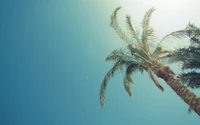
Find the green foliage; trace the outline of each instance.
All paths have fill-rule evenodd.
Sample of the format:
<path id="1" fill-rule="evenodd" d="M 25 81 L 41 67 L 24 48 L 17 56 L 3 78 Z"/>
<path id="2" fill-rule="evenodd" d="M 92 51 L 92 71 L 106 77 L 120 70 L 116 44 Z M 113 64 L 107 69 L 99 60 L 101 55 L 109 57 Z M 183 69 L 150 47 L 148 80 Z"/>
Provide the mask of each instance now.
<path id="1" fill-rule="evenodd" d="M 110 26 L 114 29 L 121 39 L 125 41 L 126 43 L 130 43 L 130 41 L 123 31 L 122 30 L 119 25 L 117 19 L 117 14 L 120 9 L 121 9 L 121 5 L 120 7 L 116 8 L 113 13 L 111 17 L 111 21 Z"/>
<path id="2" fill-rule="evenodd" d="M 131 38 L 137 42 L 140 42 L 141 41 L 139 37 L 139 33 L 135 28 L 131 18 L 128 14 L 126 17 L 126 21 L 128 29 L 131 31 L 131 35 L 134 36 Z"/>
<path id="3" fill-rule="evenodd" d="M 143 47 L 145 48 L 146 52 L 150 53 L 148 52 L 150 52 L 149 46 L 148 44 L 150 43 L 147 43 L 151 41 L 149 40 L 153 40 L 155 36 L 153 28 L 151 28 L 149 24 L 150 24 L 150 18 L 152 14 L 155 10 L 155 8 L 150 8 L 152 9 L 148 9 L 150 10 L 146 12 L 142 22 L 141 23 L 143 30 L 142 35 L 142 39 Z"/>
<path id="4" fill-rule="evenodd" d="M 118 71 L 122 71 L 123 69 L 123 62 L 121 61 L 119 61 L 115 63 L 113 67 L 108 71 L 110 72 L 107 72 L 106 76 L 105 76 L 103 81 L 102 82 L 100 92 L 100 99 L 101 105 L 103 108 L 105 101 L 104 103 L 105 99 L 106 90 L 108 82 L 108 79 L 109 81 L 110 77 L 113 77 L 117 70 Z"/>
<path id="5" fill-rule="evenodd" d="M 199 82 L 200 77 L 200 73 L 194 71 L 190 71 L 192 72 L 183 73 L 178 76 L 179 79 L 184 83 L 186 83 L 186 85 L 194 89 L 195 88 L 200 88 L 200 80 Z"/>
<path id="6" fill-rule="evenodd" d="M 124 85 L 125 89 L 129 95 L 130 96 L 132 97 L 133 96 L 130 86 L 132 82 L 133 84 L 133 81 L 131 77 L 131 75 L 134 71 L 134 68 L 136 68 L 136 65 L 132 64 L 128 65 L 126 69 L 126 73 L 124 79 Z"/>
<path id="7" fill-rule="evenodd" d="M 167 57 L 169 62 L 173 63 L 174 62 L 179 62 L 181 63 L 180 67 L 184 70 L 190 70 L 190 71 L 179 74 L 178 78 L 184 83 L 188 86 L 194 89 L 196 88 L 200 88 L 200 83 L 199 81 L 200 77 L 200 73 L 198 72 L 200 68 L 200 30 L 198 27 L 193 24 L 189 23 L 187 27 L 180 33 L 180 35 L 177 34 L 177 36 L 183 36 L 181 35 L 184 34 L 191 39 L 190 40 L 191 45 L 187 47 L 183 48 L 177 49 L 169 53 L 166 57 Z"/>
<path id="8" fill-rule="evenodd" d="M 182 63 L 181 67 L 183 70 L 188 69 L 200 69 L 200 29 L 193 24 L 189 23 L 189 24 L 185 29 L 173 32 L 167 35 L 155 46 L 155 33 L 153 29 L 150 25 L 150 19 L 152 14 L 155 10 L 155 8 L 149 9 L 145 14 L 143 19 L 141 23 L 142 29 L 142 34 L 139 34 L 134 25 L 130 16 L 126 14 L 126 24 L 129 31 L 130 31 L 131 39 L 129 39 L 118 23 L 117 14 L 121 7 L 117 7 L 114 11 L 111 17 L 111 21 L 110 26 L 114 29 L 117 34 L 127 45 L 127 46 L 118 50 L 114 50 L 110 53 L 106 59 L 106 61 L 110 61 L 115 62 L 113 66 L 107 73 L 102 82 L 100 92 L 100 102 L 102 107 L 104 107 L 105 101 L 106 90 L 109 79 L 114 76 L 117 71 L 123 72 L 125 68 L 124 83 L 124 87 L 129 96 L 132 97 L 133 95 L 131 88 L 131 84 L 133 83 L 132 75 L 137 72 L 141 72 L 145 71 L 149 73 L 149 76 L 156 86 L 162 91 L 164 91 L 164 89 L 158 81 L 157 78 L 158 77 L 162 78 L 167 81 L 167 76 L 171 75 L 175 75 L 168 66 L 164 66 L 161 62 L 164 62 L 161 60 L 168 60 L 168 62 L 180 62 Z M 169 51 L 160 46 L 162 42 L 168 40 L 176 38 L 181 39 L 189 36 L 191 44 L 192 45 L 187 48 L 176 49 L 175 51 Z M 200 83 L 199 81 L 200 77 L 200 73 L 195 71 L 180 74 L 176 77 L 178 78 L 192 88 L 200 88 Z M 193 109 L 189 108 L 188 112 L 191 112 Z"/>
<path id="9" fill-rule="evenodd" d="M 170 41 L 172 39 L 176 38 L 180 39 L 184 38 L 189 37 L 192 44 L 194 43 L 198 43 L 196 44 L 200 45 L 199 37 L 200 35 L 200 28 L 199 28 L 193 24 L 189 23 L 185 29 L 173 32 L 166 35 L 166 36 L 162 38 L 158 45 L 159 46 L 160 46 L 162 42 L 167 40 Z"/>
<path id="10" fill-rule="evenodd" d="M 127 53 L 125 48 L 121 48 L 120 50 L 114 50 L 110 53 L 106 59 L 106 61 L 114 61 L 115 62 L 120 60 L 131 61 L 132 59 L 131 55 Z"/>
<path id="11" fill-rule="evenodd" d="M 163 55 L 170 53 L 163 48 L 159 46 L 158 45 L 156 49 L 154 44 L 151 43 L 155 42 L 155 38 L 154 40 L 155 34 L 153 28 L 150 27 L 150 18 L 155 9 L 153 8 L 150 9 L 146 12 L 144 17 L 141 23 L 142 27 L 142 34 L 140 35 L 136 29 L 132 21 L 131 17 L 127 15 L 126 18 L 126 23 L 127 27 L 131 34 L 132 39 L 130 41 L 128 38 L 119 26 L 117 18 L 117 14 L 121 7 L 117 7 L 114 11 L 111 17 L 111 22 L 110 26 L 114 29 L 119 36 L 127 45 L 127 46 L 119 50 L 114 50 L 110 53 L 106 59 L 106 61 L 110 61 L 114 62 L 114 66 L 108 72 L 104 78 L 101 85 L 100 95 L 100 99 L 101 105 L 103 108 L 105 101 L 105 97 L 106 89 L 108 82 L 109 79 L 115 74 L 117 70 L 122 71 L 125 69 L 124 82 L 124 87 L 128 94 L 132 97 L 133 95 L 131 88 L 131 83 L 133 83 L 133 81 L 131 77 L 133 73 L 140 72 L 142 73 L 144 71 L 148 72 L 150 77 L 157 87 L 162 91 L 164 91 L 163 87 L 161 86 L 156 78 L 151 71 L 153 63 L 158 62 L 162 59 Z M 155 50 L 153 51 L 150 50 Z"/>

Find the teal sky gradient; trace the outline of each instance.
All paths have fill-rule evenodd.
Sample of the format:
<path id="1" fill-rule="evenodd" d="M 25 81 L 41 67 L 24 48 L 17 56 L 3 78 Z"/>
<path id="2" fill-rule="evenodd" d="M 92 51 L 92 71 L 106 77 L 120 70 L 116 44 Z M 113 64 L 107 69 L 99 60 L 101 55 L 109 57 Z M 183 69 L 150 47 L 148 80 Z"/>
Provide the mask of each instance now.
<path id="1" fill-rule="evenodd" d="M 114 0 L 47 0 L 1 0 L 0 3 L 0 100 L 0 125 L 127 125 L 129 124 L 138 125 L 197 125 L 200 121 L 200 117 L 193 113 L 191 115 L 187 114 L 188 107 L 161 79 L 161 82 L 165 89 L 165 93 L 158 90 L 146 74 L 137 74 L 133 76 L 135 83 L 132 87 L 134 94 L 134 98 L 130 98 L 123 88 L 123 74 L 119 73 L 114 78 L 110 80 L 107 91 L 106 104 L 104 109 L 100 108 L 99 95 L 100 85 L 106 73 L 111 68 L 112 63 L 105 62 L 105 58 L 113 49 L 120 48 L 125 45 L 109 26 L 111 14 L 115 8 L 119 6 L 121 2 Z M 200 91 L 196 89 L 195 93 L 200 96 Z"/>

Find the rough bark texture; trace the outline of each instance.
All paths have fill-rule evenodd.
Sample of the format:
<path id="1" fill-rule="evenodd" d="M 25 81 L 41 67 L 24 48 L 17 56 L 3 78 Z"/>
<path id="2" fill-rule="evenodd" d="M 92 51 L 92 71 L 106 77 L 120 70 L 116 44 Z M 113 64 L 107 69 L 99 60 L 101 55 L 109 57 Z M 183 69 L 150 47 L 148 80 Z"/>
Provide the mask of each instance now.
<path id="1" fill-rule="evenodd" d="M 182 99 L 186 103 L 200 116 L 200 97 L 198 97 L 182 83 L 181 82 L 181 81 L 176 78 L 172 73 L 171 75 L 170 69 L 168 67 L 164 66 L 160 63 L 155 61 L 153 64 L 151 69 L 152 69 L 157 76 L 165 80 L 168 85 L 175 91 L 177 95 L 179 95 Z"/>
<path id="2" fill-rule="evenodd" d="M 198 97 L 183 84 L 177 79 L 172 75 L 166 80 L 168 81 L 166 81 L 169 86 L 175 91 L 177 95 L 179 95 L 182 99 L 186 103 L 200 116 L 200 97 Z"/>

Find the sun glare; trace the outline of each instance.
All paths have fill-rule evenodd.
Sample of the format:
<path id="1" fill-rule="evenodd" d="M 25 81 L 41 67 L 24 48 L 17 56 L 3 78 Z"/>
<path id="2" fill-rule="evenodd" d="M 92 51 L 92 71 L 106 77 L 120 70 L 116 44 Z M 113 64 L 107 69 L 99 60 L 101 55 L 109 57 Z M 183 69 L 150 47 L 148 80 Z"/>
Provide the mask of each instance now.
<path id="1" fill-rule="evenodd" d="M 151 20 L 151 25 L 154 29 L 156 32 L 157 37 L 161 38 L 167 34 L 174 31 L 179 30 L 186 26 L 190 21 L 194 20 L 195 17 L 192 17 L 191 14 L 191 6 L 192 4 L 188 1 L 190 0 L 120 0 L 122 6 L 124 11 L 131 16 L 135 25 L 139 27 L 140 22 L 143 18 L 143 16 L 147 10 L 148 10 L 152 7 L 154 7 L 157 9 L 156 10 L 153 14 Z M 192 11 L 193 16 L 194 15 L 194 11 Z"/>
<path id="2" fill-rule="evenodd" d="M 179 9 L 184 8 L 186 7 L 187 9 L 187 5 L 189 1 L 190 0 L 147 0 L 149 1 L 145 0 L 120 0 L 122 5 L 126 11 L 127 10 L 128 10 L 141 7 L 142 8 L 146 6 L 153 6 L 160 9 Z"/>

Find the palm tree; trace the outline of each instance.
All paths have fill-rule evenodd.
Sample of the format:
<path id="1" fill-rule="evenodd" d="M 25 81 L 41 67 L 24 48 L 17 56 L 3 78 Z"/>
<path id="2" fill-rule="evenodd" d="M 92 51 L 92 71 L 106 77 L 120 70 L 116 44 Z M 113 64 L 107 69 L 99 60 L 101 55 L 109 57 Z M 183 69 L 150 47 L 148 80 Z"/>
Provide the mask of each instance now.
<path id="1" fill-rule="evenodd" d="M 180 66 L 183 71 L 183 73 L 182 73 L 177 76 L 180 81 L 193 89 L 200 88 L 200 81 L 199 83 L 200 75 L 200 71 L 199 73 L 200 65 L 200 28 L 199 28 L 193 24 L 189 23 L 189 25 L 185 28 L 185 32 L 189 32 L 187 34 L 190 40 L 190 46 L 178 49 L 177 49 L 171 52 L 167 55 L 166 56 L 172 64 L 172 62 L 179 62 L 181 63 Z M 188 111 L 191 112 L 191 108 L 190 107 Z M 187 72 L 184 71 L 187 70 Z"/>
<path id="2" fill-rule="evenodd" d="M 199 88 L 200 88 L 200 83 L 199 81 L 200 77 L 200 73 L 196 70 L 199 70 L 200 68 L 200 32 L 200 28 L 199 28 L 193 24 L 189 23 L 189 24 L 185 29 L 186 32 L 191 32 L 187 34 L 190 39 L 190 46 L 178 49 L 175 50 L 171 52 L 166 56 L 172 64 L 172 62 L 181 62 L 180 67 L 181 67 L 183 71 L 188 70 L 189 70 L 188 72 L 184 72 L 178 75 L 178 78 L 189 87 L 194 88 L 192 89 Z"/>
<path id="3" fill-rule="evenodd" d="M 129 96 L 133 96 L 131 89 L 131 84 L 133 81 L 131 77 L 132 74 L 139 71 L 140 72 L 146 71 L 149 75 L 152 80 L 158 88 L 162 91 L 164 91 L 164 89 L 157 80 L 156 76 L 164 80 L 189 106 L 200 116 L 200 97 L 198 97 L 183 84 L 182 83 L 171 70 L 170 67 L 164 65 L 161 61 L 162 58 L 170 53 L 170 51 L 164 50 L 160 45 L 162 41 L 171 36 L 182 37 L 187 35 L 189 33 L 184 30 L 177 31 L 169 34 L 164 37 L 159 43 L 160 44 L 155 45 L 155 34 L 154 29 L 150 27 L 149 22 L 150 24 L 150 18 L 152 14 L 155 9 L 153 7 L 146 12 L 141 24 L 143 29 L 141 34 L 137 31 L 133 24 L 131 17 L 128 14 L 126 17 L 126 23 L 131 34 L 131 38 L 124 33 L 120 27 L 117 20 L 117 14 L 121 7 L 117 7 L 114 11 L 111 17 L 111 22 L 110 26 L 114 29 L 121 39 L 126 42 L 127 46 L 119 50 L 115 50 L 110 53 L 106 59 L 106 61 L 113 61 L 114 63 L 113 67 L 108 71 L 101 85 L 100 94 L 100 102 L 102 107 L 104 107 L 105 99 L 106 88 L 109 80 L 118 70 L 122 71 L 125 67 L 124 85 L 125 89 L 129 95 Z"/>

